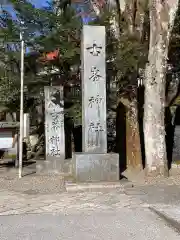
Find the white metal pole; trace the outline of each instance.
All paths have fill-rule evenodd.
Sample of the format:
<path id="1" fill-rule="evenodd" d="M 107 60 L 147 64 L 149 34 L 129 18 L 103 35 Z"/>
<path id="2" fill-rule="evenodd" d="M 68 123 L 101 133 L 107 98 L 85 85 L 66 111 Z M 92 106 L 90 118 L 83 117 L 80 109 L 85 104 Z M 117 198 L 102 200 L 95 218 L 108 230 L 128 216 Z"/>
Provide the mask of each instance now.
<path id="1" fill-rule="evenodd" d="M 23 131 L 24 119 L 23 108 L 24 108 L 23 104 L 24 84 L 24 42 L 22 32 L 20 32 L 21 50 L 21 75 L 20 82 L 21 80 L 20 95 L 20 129 L 19 146 L 19 178 L 22 178 L 22 174 L 23 156 Z"/>

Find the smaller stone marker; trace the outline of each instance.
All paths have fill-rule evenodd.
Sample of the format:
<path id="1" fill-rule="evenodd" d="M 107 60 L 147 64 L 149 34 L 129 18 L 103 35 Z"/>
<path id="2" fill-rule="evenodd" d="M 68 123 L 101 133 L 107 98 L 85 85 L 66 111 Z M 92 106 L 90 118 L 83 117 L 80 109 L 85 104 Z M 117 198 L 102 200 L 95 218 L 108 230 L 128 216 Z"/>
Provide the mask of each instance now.
<path id="1" fill-rule="evenodd" d="M 65 157 L 65 145 L 64 124 L 64 110 L 63 91 L 63 87 L 61 86 L 49 86 L 51 87 L 46 87 L 44 88 L 45 96 L 45 130 L 46 152 L 46 160 L 42 166 L 37 165 L 37 167 L 42 168 L 42 167 L 45 169 L 40 169 L 44 172 L 55 173 L 59 173 L 63 171 L 63 165 Z"/>

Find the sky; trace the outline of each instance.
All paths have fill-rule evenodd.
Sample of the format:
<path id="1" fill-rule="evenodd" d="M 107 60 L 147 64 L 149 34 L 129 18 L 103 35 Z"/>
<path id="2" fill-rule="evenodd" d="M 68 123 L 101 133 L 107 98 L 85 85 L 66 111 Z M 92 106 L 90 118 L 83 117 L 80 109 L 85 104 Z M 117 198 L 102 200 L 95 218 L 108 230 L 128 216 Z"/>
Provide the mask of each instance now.
<path id="1" fill-rule="evenodd" d="M 37 8 L 40 8 L 44 6 L 47 6 L 47 0 L 29 0 L 30 2 L 34 4 Z M 12 10 L 12 8 L 9 4 L 5 4 L 7 5 L 4 5 L 5 9 Z M 1 0 L 0 1 L 1 3 Z"/>
<path id="2" fill-rule="evenodd" d="M 30 2 L 34 4 L 37 8 L 40 8 L 44 6 L 47 6 L 47 0 L 29 0 Z M 91 20 L 93 19 L 89 16 L 83 16 L 85 17 L 81 17 L 83 18 L 83 22 L 86 24 Z M 48 0 L 50 1 L 52 0 Z"/>
<path id="3" fill-rule="evenodd" d="M 47 1 L 52 1 L 50 0 L 29 0 L 31 3 L 35 5 L 35 7 L 39 8 L 43 7 L 48 6 Z M 89 21 L 92 20 L 92 16 L 82 15 L 82 17 L 84 24 L 88 24 Z M 5 9 L 11 12 L 12 16 L 16 18 L 15 14 L 11 6 L 10 5 L 6 5 Z M 81 4 L 79 5 L 80 4 L 76 5 L 75 6 L 75 7 L 78 11 L 78 9 L 82 12 L 86 11 L 85 9 L 85 5 L 81 6 Z M 0 0 L 1 1 L 3 0 Z"/>
<path id="4" fill-rule="evenodd" d="M 51 2 L 51 0 L 29 0 L 29 2 L 30 2 L 34 5 L 36 6 L 34 7 L 41 8 L 47 6 L 48 6 L 47 1 Z M 77 9 L 81 9 L 81 10 L 83 13 L 85 9 L 86 12 L 85 8 L 87 8 L 84 6 L 88 6 L 88 4 L 84 5 L 85 4 L 77 4 L 73 6 L 77 7 L 75 8 Z M 6 4 L 5 6 L 4 4 L 4 8 L 12 13 L 13 13 L 13 10 L 10 4 Z M 0 0 L 0 2 L 3 1 L 3 0 Z M 83 3 L 83 1 L 81 2 Z M 7 0 L 4 0 L 5 1 Z"/>
<path id="5" fill-rule="evenodd" d="M 32 0 L 29 2 L 32 2 L 37 8 L 41 8 L 42 6 L 46 6 L 47 4 L 46 5 L 47 0 Z"/>
<path id="6" fill-rule="evenodd" d="M 48 6 L 47 1 L 52 1 L 50 0 L 29 0 L 31 3 L 35 5 L 35 7 L 39 8 L 43 7 Z M 92 18 L 93 17 L 88 16 L 82 16 L 83 22 L 84 24 L 88 24 L 90 20 L 91 22 Z M 13 17 L 16 18 L 16 16 L 11 6 L 7 5 L 9 6 L 5 5 L 7 6 L 6 9 L 6 10 L 10 11 Z M 80 8 L 81 9 L 82 9 L 80 5 L 79 8 L 76 4 L 76 9 Z M 84 6 L 83 8 L 82 12 L 84 10 Z M 28 49 L 25 50 L 28 52 Z"/>

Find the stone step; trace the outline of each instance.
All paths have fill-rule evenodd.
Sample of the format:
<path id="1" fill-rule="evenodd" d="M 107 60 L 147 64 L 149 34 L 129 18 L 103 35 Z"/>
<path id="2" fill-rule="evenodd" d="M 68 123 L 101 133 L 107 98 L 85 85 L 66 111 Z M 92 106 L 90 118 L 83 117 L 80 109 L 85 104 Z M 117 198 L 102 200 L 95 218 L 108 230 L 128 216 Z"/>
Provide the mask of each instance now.
<path id="1" fill-rule="evenodd" d="M 67 192 L 71 192 L 88 191 L 96 191 L 107 190 L 111 190 L 115 189 L 122 190 L 124 189 L 124 185 L 122 183 L 118 182 L 107 182 L 85 183 L 71 183 L 67 182 L 65 183 Z"/>

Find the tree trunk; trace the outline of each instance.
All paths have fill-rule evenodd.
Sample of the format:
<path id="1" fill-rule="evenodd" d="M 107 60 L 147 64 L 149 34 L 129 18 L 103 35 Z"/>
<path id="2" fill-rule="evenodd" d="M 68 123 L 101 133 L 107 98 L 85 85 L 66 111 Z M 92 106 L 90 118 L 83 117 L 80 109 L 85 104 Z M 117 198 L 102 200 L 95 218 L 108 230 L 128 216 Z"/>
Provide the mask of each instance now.
<path id="1" fill-rule="evenodd" d="M 165 100 L 166 72 L 167 62 L 168 48 L 170 36 L 171 31 L 174 24 L 174 20 L 178 5 L 178 0 L 166 0 L 162 1 L 158 0 L 153 0 L 150 5 L 150 40 L 149 49 L 148 64 L 146 68 L 145 85 L 145 92 L 144 115 L 144 132 L 145 144 L 146 166 L 147 172 L 149 175 L 152 171 L 157 174 L 166 175 L 167 173 L 167 159 L 165 137 L 165 129 L 164 118 L 165 104 L 166 98 Z"/>
<path id="2" fill-rule="evenodd" d="M 141 154 L 140 137 L 139 133 L 138 116 L 137 102 L 135 98 L 134 100 L 131 101 L 129 105 L 129 109 L 127 112 L 126 120 L 126 124 L 127 128 L 126 127 L 127 133 L 126 131 L 127 151 L 127 167 L 137 168 L 142 169 L 142 158 Z"/>
<path id="3" fill-rule="evenodd" d="M 126 149 L 127 157 L 126 155 L 127 161 L 127 168 L 131 168 L 131 169 L 135 168 L 142 169 L 142 158 L 141 154 L 140 137 L 139 133 L 138 116 L 137 102 L 136 98 L 129 100 L 126 98 L 121 98 L 120 101 L 126 108 Z"/>

